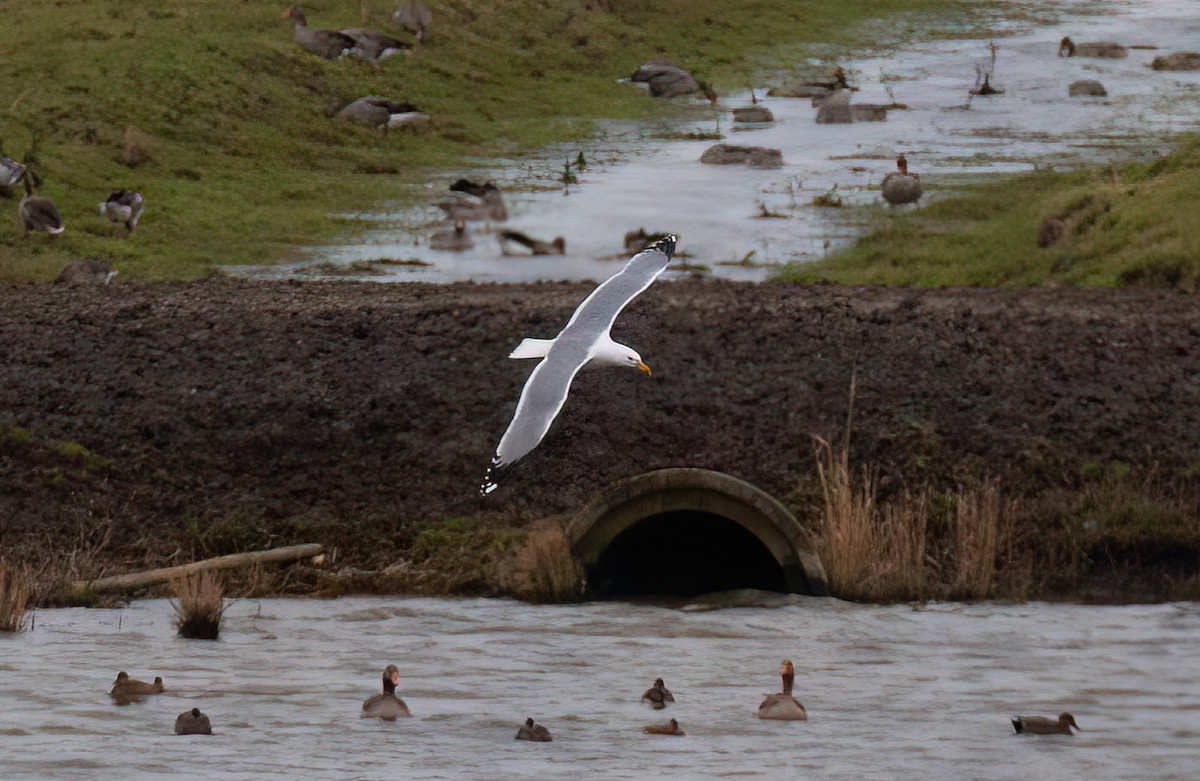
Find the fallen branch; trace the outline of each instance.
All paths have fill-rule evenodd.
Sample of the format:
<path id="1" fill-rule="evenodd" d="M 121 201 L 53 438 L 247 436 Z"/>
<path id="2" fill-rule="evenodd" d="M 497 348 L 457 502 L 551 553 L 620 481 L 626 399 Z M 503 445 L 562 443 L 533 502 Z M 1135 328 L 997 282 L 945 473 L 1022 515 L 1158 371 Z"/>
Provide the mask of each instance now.
<path id="1" fill-rule="evenodd" d="M 128 590 L 165 582 L 203 571 L 238 568 L 258 564 L 292 562 L 319 556 L 324 551 L 321 544 L 312 543 L 288 546 L 261 551 L 232 554 L 173 567 L 160 568 L 88 581 L 76 581 L 73 585 L 77 591 L 91 591 L 95 592 Z"/>

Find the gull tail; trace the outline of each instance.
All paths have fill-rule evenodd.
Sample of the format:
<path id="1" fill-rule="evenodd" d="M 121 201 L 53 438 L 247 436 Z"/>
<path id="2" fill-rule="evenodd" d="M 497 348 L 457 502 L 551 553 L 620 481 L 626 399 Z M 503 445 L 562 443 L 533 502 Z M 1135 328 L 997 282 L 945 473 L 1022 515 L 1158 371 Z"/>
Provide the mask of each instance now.
<path id="1" fill-rule="evenodd" d="M 483 479 L 479 487 L 479 497 L 485 497 L 499 487 L 499 479 L 508 466 L 501 464 L 500 456 L 496 455 L 491 461 L 486 471 Z"/>
<path id="2" fill-rule="evenodd" d="M 552 347 L 555 341 L 554 339 L 544 339 L 526 338 L 512 351 L 508 357 L 514 359 L 539 358 L 544 358 Z"/>

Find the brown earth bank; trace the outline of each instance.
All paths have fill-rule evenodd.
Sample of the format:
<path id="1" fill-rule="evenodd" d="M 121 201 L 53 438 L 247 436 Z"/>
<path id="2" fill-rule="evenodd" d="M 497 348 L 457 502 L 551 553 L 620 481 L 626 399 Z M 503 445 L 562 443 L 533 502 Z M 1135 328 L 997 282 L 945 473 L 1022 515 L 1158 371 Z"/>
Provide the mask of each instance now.
<path id="1" fill-rule="evenodd" d="M 655 375 L 609 369 L 586 370 L 578 376 L 564 410 L 544 443 L 509 473 L 499 490 L 482 500 L 476 489 L 532 365 L 505 357 L 523 336 L 553 337 L 591 284 L 445 285 L 253 282 L 216 278 L 201 282 L 83 288 L 25 285 L 0 290 L 0 551 L 43 564 L 50 549 L 86 576 L 298 541 L 336 545 L 341 564 L 379 568 L 406 556 L 422 532 L 462 521 L 510 529 L 572 511 L 612 481 L 662 467 L 706 467 L 738 476 L 785 500 L 809 522 L 815 470 L 812 434 L 833 440 L 843 434 L 852 374 L 856 379 L 851 461 L 877 469 L 884 493 L 921 484 L 942 488 L 994 477 L 1012 494 L 1083 491 L 1088 474 L 1131 471 L 1194 502 L 1200 452 L 1200 298 L 1174 292 L 1088 289 L 896 289 L 682 280 L 659 282 L 632 304 L 615 325 L 613 337 L 638 349 Z M 1137 537 L 1096 554 L 1110 573 L 1167 567 L 1169 577 L 1195 577 L 1200 534 L 1146 547 Z"/>

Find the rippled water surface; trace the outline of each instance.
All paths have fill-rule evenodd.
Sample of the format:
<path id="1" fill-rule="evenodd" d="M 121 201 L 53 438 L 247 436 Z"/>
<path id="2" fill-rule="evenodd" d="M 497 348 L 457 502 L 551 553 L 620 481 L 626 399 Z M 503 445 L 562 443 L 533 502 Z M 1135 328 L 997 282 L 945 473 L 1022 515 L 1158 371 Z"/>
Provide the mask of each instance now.
<path id="1" fill-rule="evenodd" d="M 697 108 L 695 121 L 665 126 L 609 126 L 607 137 L 588 148 L 593 164 L 566 198 L 552 182 L 578 147 L 551 150 L 544 158 L 512 168 L 467 172 L 476 178 L 493 178 L 508 191 L 509 226 L 543 239 L 566 237 L 566 257 L 504 257 L 496 237 L 474 222 L 475 249 L 460 253 L 431 250 L 426 242 L 442 212 L 432 207 L 409 212 L 359 215 L 374 227 L 349 244 L 311 249 L 303 262 L 245 272 L 269 277 L 327 275 L 356 262 L 387 259 L 427 263 L 421 266 L 378 266 L 358 278 L 397 281 L 603 279 L 624 259 L 622 235 L 630 229 L 669 230 L 682 235 L 680 248 L 719 277 L 762 280 L 780 262 L 817 258 L 852 239 L 862 228 L 862 215 L 851 210 L 812 207 L 812 198 L 834 187 L 847 204 L 880 203 L 878 185 L 903 151 L 932 198 L 970 177 L 1032 169 L 1036 165 L 1072 165 L 1167 150 L 1171 134 L 1194 128 L 1200 116 L 1200 73 L 1157 73 L 1147 66 L 1156 54 L 1200 48 L 1200 10 L 1195 0 L 1120 0 L 1102 3 L 1074 1 L 1018 6 L 1065 16 L 1060 23 L 1036 27 L 1023 20 L 995 24 L 999 52 L 993 84 L 1006 90 L 1003 96 L 966 100 L 975 79 L 975 64 L 987 59 L 986 39 L 917 40 L 896 49 L 850 53 L 839 59 L 860 87 L 855 103 L 889 103 L 885 85 L 908 110 L 890 112 L 886 122 L 818 125 L 809 99 L 763 98 L 778 121 L 764 129 L 730 132 L 731 108 L 749 104 L 749 92 L 722 97 L 720 124 L 726 143 L 779 147 L 786 165 L 769 171 L 699 164 L 700 153 L 716 141 L 663 140 L 662 132 L 714 131 L 715 115 Z M 1084 42 L 1105 40 L 1159 48 L 1131 50 L 1127 59 L 1057 58 L 1057 43 L 1065 34 Z M 1098 79 L 1108 88 L 1108 98 L 1067 98 L 1068 83 L 1083 78 Z M 429 184 L 427 202 L 445 198 L 451 176 Z M 783 219 L 756 219 L 761 204 Z M 530 184 L 543 188 L 536 192 L 512 190 Z M 735 264 L 749 255 L 750 265 Z"/>
<path id="2" fill-rule="evenodd" d="M 858 606 L 827 599 L 749 593 L 681 608 L 612 602 L 549 607 L 507 601 L 397 598 L 238 601 L 227 613 L 220 642 L 176 639 L 165 600 L 140 601 L 123 610 L 38 610 L 33 631 L 0 638 L 0 779 L 151 779 L 170 773 L 213 779 L 526 779 L 765 778 L 912 779 L 1195 779 L 1200 765 L 1200 693 L 1195 660 L 1200 641 L 1200 604 L 1094 607 L 1037 604 L 999 605 Z M 777 665 L 785 656 L 797 662 L 796 692 L 810 711 L 809 723 L 761 722 L 753 715 L 763 694 L 778 691 Z M 378 688 L 381 669 L 390 662 L 400 666 L 402 692 L 415 718 L 388 723 L 359 719 L 360 702 Z M 1085 731 L 1072 738 L 1015 736 L 1008 721 L 1011 714 L 1055 714 L 1069 709 Z M 126 707 L 115 706 L 106 693 L 118 669 L 146 679 L 162 674 L 169 692 Z M 211 716 L 217 735 L 179 737 L 171 733 L 176 714 L 197 706 Z M 658 714 L 636 700 L 659 675 L 675 693 L 676 705 Z M 556 741 L 537 745 L 512 739 L 527 715 L 550 727 Z M 684 739 L 644 735 L 640 727 L 675 716 L 686 732 Z"/>

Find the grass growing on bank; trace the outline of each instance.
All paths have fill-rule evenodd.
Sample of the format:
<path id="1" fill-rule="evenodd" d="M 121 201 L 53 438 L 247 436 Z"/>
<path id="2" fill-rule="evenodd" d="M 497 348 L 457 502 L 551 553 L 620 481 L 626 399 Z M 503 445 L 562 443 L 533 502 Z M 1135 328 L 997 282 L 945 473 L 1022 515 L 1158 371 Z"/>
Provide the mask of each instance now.
<path id="1" fill-rule="evenodd" d="M 969 9 L 962 0 L 875 0 L 871 2 L 672 0 L 648 4 L 629 0 L 520 0 L 429 2 L 436 18 L 426 46 L 375 67 L 355 60 L 326 62 L 297 48 L 279 11 L 287 4 L 214 0 L 164 4 L 81 0 L 70 4 L 11 4 L 0 32 L 0 144 L 7 155 L 30 162 L 45 179 L 43 191 L 62 211 L 68 232 L 54 239 L 42 234 L 21 241 L 15 221 L 17 194 L 0 205 L 11 216 L 0 220 L 0 279 L 49 279 L 73 256 L 110 258 L 125 279 L 199 278 L 218 265 L 277 262 L 296 246 L 320 241 L 357 224 L 337 216 L 418 197 L 406 184 L 450 177 L 441 173 L 483 157 L 521 154 L 539 145 L 583 137 L 597 118 L 644 118 L 675 110 L 616 80 L 652 57 L 667 57 L 728 89 L 746 86 L 751 72 L 777 56 L 780 65 L 795 61 L 802 41 L 819 42 L 821 50 L 871 42 L 861 22 L 904 12 L 929 12 L 929 26 L 947 21 L 947 11 Z M 331 107 L 368 93 L 413 101 L 435 119 L 430 124 L 383 134 L 329 118 Z M 321 28 L 367 27 L 405 36 L 387 23 L 395 3 L 315 0 L 304 4 L 310 25 Z M 97 213 L 97 204 L 114 188 L 138 189 L 148 204 L 137 235 L 126 238 Z"/>
<path id="2" fill-rule="evenodd" d="M 1061 283 L 1107 286 L 1163 286 L 1193 291 L 1200 287 L 1200 135 L 1186 134 L 1173 152 L 1152 163 L 1132 163 L 1067 173 L 1036 172 L 974 187 L 965 193 L 934 201 L 912 212 L 880 211 L 879 228 L 846 250 L 814 263 L 792 263 L 778 275 L 781 279 L 811 282 L 825 280 L 844 284 L 1025 286 Z M 1046 218 L 1060 219 L 1063 236 L 1048 247 L 1038 247 L 1039 231 Z"/>

